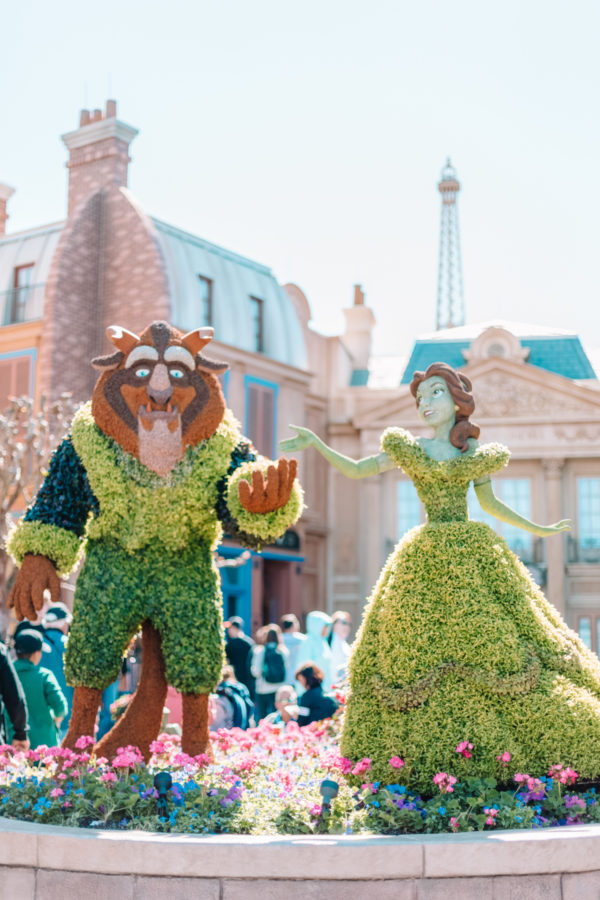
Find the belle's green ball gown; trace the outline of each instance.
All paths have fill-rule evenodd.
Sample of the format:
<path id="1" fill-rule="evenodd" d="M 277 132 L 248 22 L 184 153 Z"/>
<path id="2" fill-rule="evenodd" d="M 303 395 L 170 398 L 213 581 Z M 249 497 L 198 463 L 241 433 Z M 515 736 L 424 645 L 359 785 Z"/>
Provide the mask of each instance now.
<path id="1" fill-rule="evenodd" d="M 397 428 L 385 431 L 381 448 L 411 477 L 427 512 L 428 522 L 410 531 L 391 554 L 371 595 L 350 662 L 350 693 L 345 714 L 341 750 L 349 759 L 372 758 L 372 778 L 386 782 L 399 778 L 387 761 L 395 755 L 404 758 L 403 782 L 431 788 L 433 776 L 440 771 L 466 776 L 507 776 L 519 771 L 541 776 L 554 763 L 569 764 L 586 780 L 600 777 L 600 663 L 550 605 L 503 539 L 483 523 L 469 521 L 466 496 L 469 483 L 504 467 L 510 453 L 498 444 L 488 444 L 441 463 L 428 456 L 409 433 Z M 463 759 L 454 750 L 463 739 L 474 744 L 472 759 Z M 503 769 L 496 757 L 507 751 L 512 755 L 508 769 Z"/>

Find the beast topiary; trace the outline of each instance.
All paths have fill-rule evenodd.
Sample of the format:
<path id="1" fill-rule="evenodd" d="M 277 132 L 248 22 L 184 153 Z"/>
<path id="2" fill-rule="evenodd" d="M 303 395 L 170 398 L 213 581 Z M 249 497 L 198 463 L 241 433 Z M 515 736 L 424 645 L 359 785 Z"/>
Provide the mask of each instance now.
<path id="1" fill-rule="evenodd" d="M 387 561 L 368 603 L 350 661 L 350 694 L 347 701 L 341 744 L 342 754 L 352 759 L 371 758 L 374 780 L 389 780 L 389 759 L 398 755 L 405 761 L 404 782 L 420 789 L 431 788 L 433 775 L 442 771 L 481 777 L 510 775 L 514 770 L 541 774 L 558 761 L 567 762 L 588 780 L 600 777 L 600 664 L 549 603 L 505 542 L 485 524 L 469 521 L 465 494 L 472 480 L 481 506 L 493 516 L 543 537 L 568 529 L 567 520 L 552 526 L 537 526 L 501 503 L 494 495 L 489 475 L 506 465 L 510 453 L 498 444 L 477 446 L 479 428 L 469 420 L 474 408 L 469 379 L 439 362 L 423 373 L 415 373 L 411 387 L 421 419 L 434 427 L 434 438 L 416 438 L 400 428 L 390 428 L 383 435 L 380 455 L 356 462 L 338 455 L 305 429 L 296 429 L 299 436 L 281 444 L 288 451 L 314 445 L 343 473 L 356 478 L 400 466 L 413 481 L 429 520 L 405 535 Z M 475 746 L 470 759 L 456 753 L 457 744 L 466 739 Z M 497 758 L 502 750 L 510 754 L 510 774 Z"/>
<path id="2" fill-rule="evenodd" d="M 92 362 L 101 372 L 90 402 L 76 413 L 71 432 L 55 452 L 36 500 L 9 538 L 8 548 L 21 568 L 9 600 L 19 617 L 35 618 L 48 588 L 54 601 L 59 599 L 59 575 L 67 575 L 85 553 L 76 589 L 73 620 L 66 656 L 66 680 L 75 687 L 71 722 L 64 743 L 72 749 L 80 736 L 92 734 L 102 690 L 118 676 L 123 652 L 140 625 L 143 630 L 143 669 L 140 684 L 125 714 L 95 749 L 107 757 L 119 747 L 136 743 L 147 757 L 149 744 L 158 734 L 168 682 L 183 693 L 182 750 L 192 756 L 209 749 L 208 696 L 220 680 L 223 657 L 221 594 L 213 553 L 225 528 L 247 546 L 256 548 L 279 537 L 302 514 L 302 493 L 295 478 L 296 462 L 283 459 L 275 466 L 256 454 L 225 404 L 217 374 L 228 368 L 201 353 L 214 334 L 211 327 L 184 334 L 164 322 L 154 322 L 139 336 L 113 325 L 107 332 L 117 352 Z"/>

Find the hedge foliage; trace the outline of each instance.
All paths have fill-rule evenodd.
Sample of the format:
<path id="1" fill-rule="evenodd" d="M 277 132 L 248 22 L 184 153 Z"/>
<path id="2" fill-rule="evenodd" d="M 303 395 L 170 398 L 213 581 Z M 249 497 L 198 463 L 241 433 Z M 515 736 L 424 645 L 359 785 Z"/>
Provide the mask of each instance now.
<path id="1" fill-rule="evenodd" d="M 441 770 L 478 777 L 506 776 L 496 757 L 502 750 L 511 754 L 511 772 L 542 772 L 558 761 L 568 761 L 586 780 L 600 777 L 600 663 L 561 619 L 503 540 L 485 524 L 467 521 L 465 493 L 470 480 L 491 473 L 506 463 L 507 450 L 491 444 L 446 462 L 431 460 L 408 433 L 395 428 L 385 433 L 382 448 L 412 477 L 429 514 L 429 522 L 408 532 L 388 559 L 367 606 L 350 664 L 351 684 L 342 739 L 342 754 L 353 759 L 368 757 L 373 760 L 373 778 L 385 778 L 390 757 L 399 756 L 405 760 L 404 782 L 419 788 L 431 784 L 432 776 Z M 455 746 L 466 739 L 478 748 L 472 760 L 456 759 Z"/>
<path id="2" fill-rule="evenodd" d="M 26 554 L 33 554 L 45 556 L 52 561 L 60 577 L 67 577 L 83 553 L 84 543 L 74 532 L 66 530 L 58 526 L 37 521 L 21 521 L 10 533 L 6 544 L 8 552 L 20 567 Z"/>
<path id="3" fill-rule="evenodd" d="M 259 466 L 265 475 L 270 461 L 260 457 L 257 462 L 245 464 L 239 467 L 230 479 L 227 495 L 227 504 L 232 515 L 244 531 L 261 539 L 264 544 L 272 542 L 288 528 L 297 521 L 303 511 L 303 493 L 297 478 L 294 482 L 291 495 L 286 505 L 270 513 L 258 514 L 248 512 L 241 504 L 238 493 L 238 485 L 241 480 L 252 481 L 252 473 Z"/>

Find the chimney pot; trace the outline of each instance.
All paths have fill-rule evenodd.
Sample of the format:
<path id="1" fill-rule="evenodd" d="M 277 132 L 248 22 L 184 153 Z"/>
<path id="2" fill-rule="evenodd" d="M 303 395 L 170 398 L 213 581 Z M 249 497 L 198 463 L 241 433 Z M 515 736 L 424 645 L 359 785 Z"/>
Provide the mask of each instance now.
<path id="1" fill-rule="evenodd" d="M 107 185 L 126 186 L 129 162 L 128 147 L 137 134 L 137 130 L 116 118 L 116 101 L 109 99 L 106 103 L 106 115 L 99 109 L 82 111 L 81 124 L 78 129 L 61 136 L 69 152 L 68 215 L 72 213 L 84 199 Z"/>
<path id="2" fill-rule="evenodd" d="M 354 287 L 354 306 L 364 305 L 365 295 L 362 289 L 361 285 L 357 284 Z"/>
<path id="3" fill-rule="evenodd" d="M 6 210 L 8 200 L 14 194 L 15 189 L 8 185 L 0 183 L 0 237 L 6 233 L 6 221 L 8 218 L 8 214 Z"/>
<path id="4" fill-rule="evenodd" d="M 86 109 L 82 109 L 80 115 L 80 128 L 88 124 L 90 120 L 90 112 Z"/>

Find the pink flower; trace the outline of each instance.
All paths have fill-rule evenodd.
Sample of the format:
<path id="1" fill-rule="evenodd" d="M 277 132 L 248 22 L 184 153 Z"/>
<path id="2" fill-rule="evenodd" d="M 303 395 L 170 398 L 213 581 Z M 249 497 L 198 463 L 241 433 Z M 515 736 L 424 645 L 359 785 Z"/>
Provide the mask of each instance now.
<path id="1" fill-rule="evenodd" d="M 311 807 L 311 808 L 309 812 L 310 816 L 314 817 L 318 817 L 321 815 L 322 809 L 321 805 L 316 803 Z"/>
<path id="2" fill-rule="evenodd" d="M 561 764 L 558 764 L 551 766 L 548 775 L 553 778 L 557 778 L 561 784 L 568 785 L 574 784 L 578 777 L 578 773 L 570 767 L 565 767 Z"/>
<path id="3" fill-rule="evenodd" d="M 389 759 L 389 765 L 393 767 L 394 768 L 398 769 L 404 766 L 404 762 L 400 757 L 396 756 L 393 757 Z"/>
<path id="4" fill-rule="evenodd" d="M 336 751 L 332 750 L 323 754 L 321 758 L 321 766 L 326 769 L 336 769 L 340 771 L 344 774 L 349 774 L 352 770 L 353 766 L 352 761 L 340 755 Z"/>
<path id="5" fill-rule="evenodd" d="M 161 754 L 166 752 L 167 746 L 165 742 L 160 740 L 156 740 L 150 743 L 149 748 L 150 752 L 154 754 Z"/>
<path id="6" fill-rule="evenodd" d="M 451 817 L 450 820 L 450 824 L 453 830 L 453 831 L 457 831 L 459 827 L 459 822 L 457 818 L 455 817 Z"/>
<path id="7" fill-rule="evenodd" d="M 211 758 L 208 754 L 205 753 L 197 755 L 193 758 L 196 765 L 200 767 L 205 767 L 211 763 Z"/>
<path id="8" fill-rule="evenodd" d="M 454 792 L 453 785 L 457 783 L 457 778 L 444 772 L 438 772 L 433 779 L 434 784 L 438 787 L 441 793 L 450 793 Z"/>
<path id="9" fill-rule="evenodd" d="M 466 740 L 459 743 L 456 748 L 455 752 L 461 755 L 465 758 L 471 758 L 472 755 L 470 751 L 473 749 L 473 744 Z"/>
<path id="10" fill-rule="evenodd" d="M 100 778 L 100 782 L 107 782 L 112 783 L 117 781 L 117 775 L 113 772 L 107 772 L 102 774 Z"/>
<path id="11" fill-rule="evenodd" d="M 510 753 L 506 751 L 499 755 L 495 758 L 504 766 L 506 766 L 509 761 L 510 761 L 511 757 Z"/>
<path id="12" fill-rule="evenodd" d="M 358 761 L 352 770 L 352 774 L 355 775 L 363 774 L 365 772 L 371 769 L 371 764 L 372 760 L 369 758 L 362 758 L 359 762 Z"/>
<path id="13" fill-rule="evenodd" d="M 75 747 L 80 750 L 84 750 L 88 747 L 92 746 L 95 742 L 94 738 L 90 736 L 86 736 L 84 735 L 79 738 L 76 742 Z"/>
<path id="14" fill-rule="evenodd" d="M 143 757 L 138 748 L 130 745 L 125 748 L 118 748 L 117 755 L 113 760 L 112 764 L 114 768 L 126 768 L 133 767 L 138 764 L 143 763 Z"/>
<path id="15" fill-rule="evenodd" d="M 50 797 L 55 798 L 57 798 L 64 795 L 65 792 L 60 788 L 59 789 L 58 787 L 53 789 L 50 793 Z"/>
<path id="16" fill-rule="evenodd" d="M 561 783 L 568 785 L 574 784 L 578 777 L 578 773 L 568 766 L 563 772 L 561 778 Z"/>

